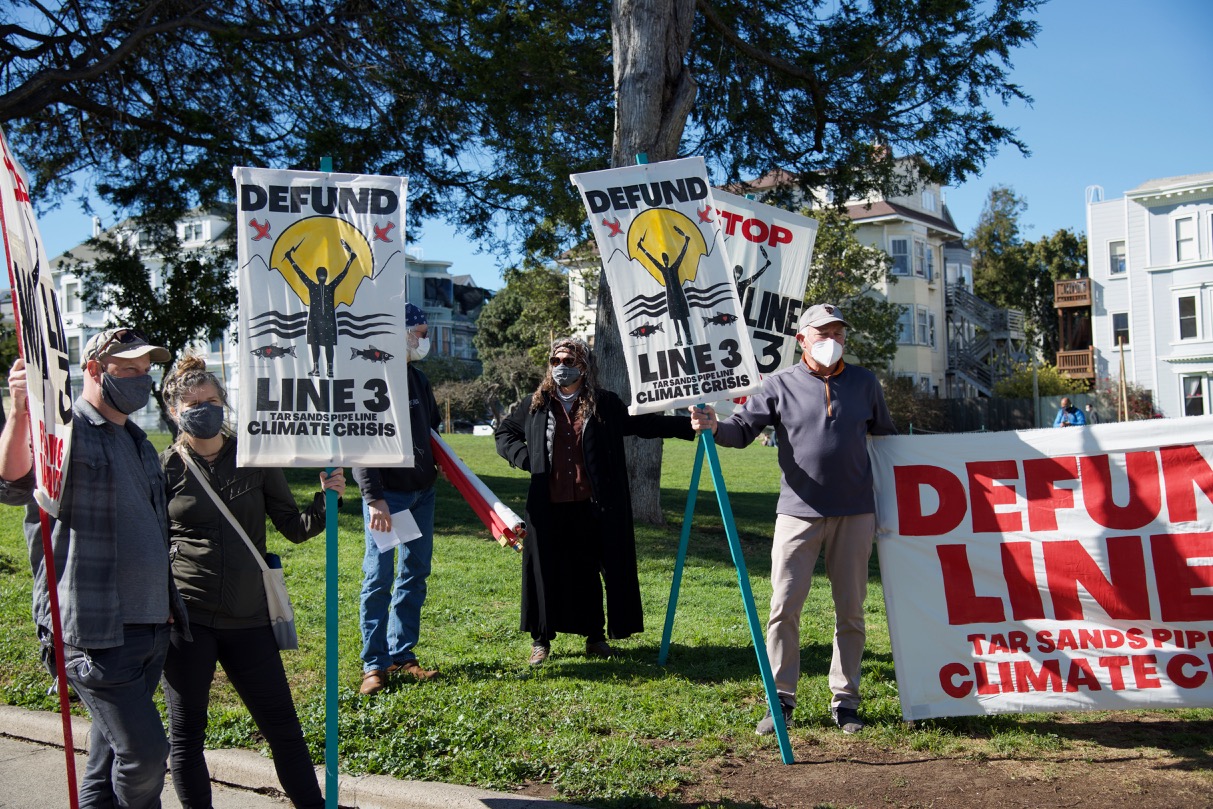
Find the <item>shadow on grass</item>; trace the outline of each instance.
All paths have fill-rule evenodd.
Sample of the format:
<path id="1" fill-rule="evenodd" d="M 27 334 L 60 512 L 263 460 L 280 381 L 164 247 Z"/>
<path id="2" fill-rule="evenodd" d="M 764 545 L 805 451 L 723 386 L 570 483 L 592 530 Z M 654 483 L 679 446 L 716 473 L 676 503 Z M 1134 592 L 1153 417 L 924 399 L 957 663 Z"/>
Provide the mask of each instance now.
<path id="1" fill-rule="evenodd" d="M 1152 748 L 1179 760 L 1169 763 L 1155 763 L 1154 767 L 1187 771 L 1203 771 L 1213 768 L 1213 719 L 1177 719 L 1172 712 L 1161 713 L 1134 710 L 1117 717 L 1101 720 L 1084 720 L 1077 716 L 1073 718 L 1056 718 L 1045 715 L 1035 718 L 1012 714 L 998 716 L 958 717 L 920 722 L 922 727 L 932 727 L 977 740 L 992 740 L 1001 735 L 1017 733 L 1056 738 L 1074 743 L 1086 743 L 1106 749 L 1127 751 L 1124 761 L 1141 761 L 1141 748 Z M 1101 756 L 1099 762 L 1110 760 Z"/>

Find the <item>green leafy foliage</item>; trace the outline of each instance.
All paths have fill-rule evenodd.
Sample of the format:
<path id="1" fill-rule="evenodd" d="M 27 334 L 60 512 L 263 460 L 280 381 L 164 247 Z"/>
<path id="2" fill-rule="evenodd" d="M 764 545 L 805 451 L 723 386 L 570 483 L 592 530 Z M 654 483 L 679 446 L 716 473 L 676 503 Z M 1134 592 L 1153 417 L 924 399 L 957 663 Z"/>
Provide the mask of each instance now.
<path id="1" fill-rule="evenodd" d="M 857 358 L 860 365 L 874 369 L 886 368 L 897 351 L 897 330 L 901 307 L 874 293 L 880 285 L 896 283 L 896 278 L 891 275 L 892 259 L 882 250 L 861 244 L 856 237 L 858 226 L 843 212 L 833 207 L 816 209 L 806 212 L 819 222 L 810 274 L 804 298 L 805 306 L 829 302 L 841 308 L 851 326 L 847 333 L 846 351 Z"/>
<path id="2" fill-rule="evenodd" d="M 173 357 L 181 356 L 186 347 L 199 338 L 210 340 L 221 336 L 235 315 L 237 291 L 231 280 L 231 270 L 235 257 L 235 242 L 223 241 L 213 248 L 182 249 L 174 227 L 152 229 L 154 252 L 149 254 L 131 241 L 121 228 L 86 241 L 87 258 L 66 254 L 64 268 L 82 277 L 81 298 L 87 308 L 107 313 L 106 326 L 129 325 L 143 331 L 154 344 L 164 346 Z M 158 390 L 156 396 L 167 424 L 171 424 Z M 149 269 L 149 264 L 156 268 L 155 276 Z"/>
<path id="3" fill-rule="evenodd" d="M 1060 373 L 1056 366 L 1044 363 L 1034 367 L 1030 364 L 1018 364 L 1011 375 L 996 383 L 994 387 L 995 396 L 1007 398 L 1031 398 L 1033 394 L 1033 375 L 1036 375 L 1036 390 L 1040 396 L 1054 396 L 1075 393 L 1082 393 L 1088 390 L 1089 384 L 1086 380 L 1071 378 Z"/>

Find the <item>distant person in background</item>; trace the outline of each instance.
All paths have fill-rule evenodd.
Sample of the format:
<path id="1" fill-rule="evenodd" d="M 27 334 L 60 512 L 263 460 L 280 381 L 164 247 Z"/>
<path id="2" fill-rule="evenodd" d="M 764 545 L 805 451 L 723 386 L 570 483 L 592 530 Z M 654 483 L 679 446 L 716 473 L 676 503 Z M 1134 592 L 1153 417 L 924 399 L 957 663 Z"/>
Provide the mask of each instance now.
<path id="1" fill-rule="evenodd" d="M 1097 424 L 1102 422 L 1102 419 L 1092 403 L 1088 403 L 1085 407 L 1085 416 L 1087 424 Z"/>
<path id="2" fill-rule="evenodd" d="M 218 664 L 240 697 L 269 747 L 280 784 L 295 807 L 322 807 L 324 803 L 271 625 L 261 567 L 241 535 L 241 529 L 263 558 L 266 554 L 266 516 L 284 537 L 298 544 L 325 531 L 324 491 L 319 491 L 301 514 L 282 469 L 237 467 L 237 441 L 225 424 L 227 396 L 221 383 L 199 356 L 186 355 L 165 379 L 163 394 L 169 413 L 180 429 L 176 443 L 160 455 L 167 482 L 172 574 L 188 610 L 192 641 L 173 630 L 164 671 L 164 691 L 168 712 L 172 782 L 183 807 L 211 807 L 211 779 L 204 755 L 210 691 Z M 331 474 L 319 473 L 321 488 L 344 492 L 345 480 L 340 467 Z M 239 529 L 211 497 L 208 487 L 238 522 Z"/>
<path id="3" fill-rule="evenodd" d="M 587 342 L 570 337 L 553 341 L 546 376 L 530 399 L 524 399 L 498 427 L 495 438 L 498 455 L 531 475 L 526 504 L 528 533 L 523 546 L 520 630 L 530 632 L 532 641 L 530 665 L 541 665 L 549 656 L 552 642 L 558 632 L 584 636 L 586 656 L 602 658 L 614 655 L 606 638 L 625 638 L 643 630 L 643 615 L 637 568 L 624 436 L 694 439 L 695 435 L 686 418 L 656 414 L 630 415 L 618 395 L 597 386 L 596 365 Z M 605 582 L 606 610 L 602 607 Z"/>
<path id="4" fill-rule="evenodd" d="M 1053 427 L 1085 426 L 1086 422 L 1085 417 L 1080 409 L 1072 405 L 1071 400 L 1067 397 L 1063 397 L 1060 403 L 1060 407 L 1053 423 Z"/>

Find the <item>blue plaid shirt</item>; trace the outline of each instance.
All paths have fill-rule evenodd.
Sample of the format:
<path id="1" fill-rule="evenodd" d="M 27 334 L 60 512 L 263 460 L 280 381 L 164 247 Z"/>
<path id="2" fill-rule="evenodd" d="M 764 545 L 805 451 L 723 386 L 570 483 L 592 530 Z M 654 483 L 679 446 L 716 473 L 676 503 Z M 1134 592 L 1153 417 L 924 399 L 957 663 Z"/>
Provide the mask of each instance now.
<path id="1" fill-rule="evenodd" d="M 108 421 L 90 403 L 79 397 L 74 404 L 69 468 L 65 478 L 59 518 L 52 521 L 52 543 L 64 643 L 81 648 L 108 648 L 123 645 L 124 638 L 117 578 L 117 537 L 122 525 L 117 506 L 116 482 L 113 469 L 117 440 L 130 440 L 117 432 L 123 428 Z M 34 502 L 35 475 L 33 471 L 17 481 L 0 481 L 0 503 L 27 506 L 25 530 L 35 582 L 33 612 L 42 642 L 49 645 L 52 627 L 38 510 Z M 142 429 L 129 419 L 124 428 L 134 440 L 148 478 L 153 484 L 153 506 L 160 523 L 167 565 L 169 541 L 164 477 L 158 456 Z M 170 575 L 170 608 L 179 628 L 189 636 L 183 605 Z"/>

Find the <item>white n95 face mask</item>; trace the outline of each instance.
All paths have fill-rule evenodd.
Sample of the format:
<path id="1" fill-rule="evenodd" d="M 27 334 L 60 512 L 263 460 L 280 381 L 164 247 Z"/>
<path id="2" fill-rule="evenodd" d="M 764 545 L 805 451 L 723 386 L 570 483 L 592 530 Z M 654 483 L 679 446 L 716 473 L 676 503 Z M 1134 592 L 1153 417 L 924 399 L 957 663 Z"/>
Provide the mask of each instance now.
<path id="1" fill-rule="evenodd" d="M 833 339 L 825 339 L 812 344 L 810 352 L 810 356 L 820 365 L 824 367 L 831 367 L 841 359 L 843 354 L 843 346 Z"/>
<path id="2" fill-rule="evenodd" d="M 419 361 L 423 359 L 428 355 L 430 347 L 430 341 L 428 337 L 417 338 L 417 347 L 409 346 L 407 353 L 407 359 L 410 361 Z"/>

